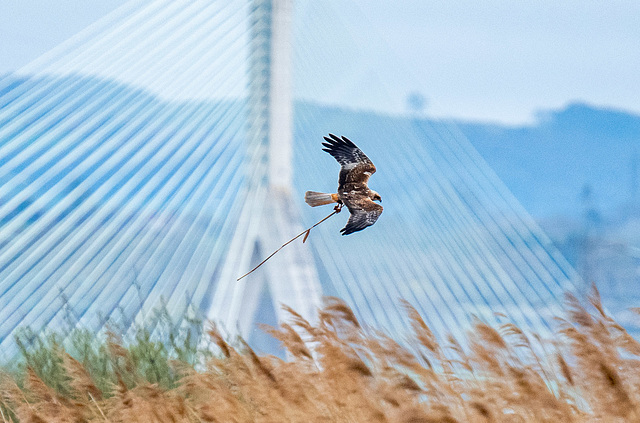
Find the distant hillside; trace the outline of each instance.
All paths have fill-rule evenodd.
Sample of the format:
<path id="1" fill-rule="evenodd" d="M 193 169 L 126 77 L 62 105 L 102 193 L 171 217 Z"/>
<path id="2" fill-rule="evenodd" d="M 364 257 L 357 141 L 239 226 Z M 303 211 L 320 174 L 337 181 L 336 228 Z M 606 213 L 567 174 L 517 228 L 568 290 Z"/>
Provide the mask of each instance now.
<path id="1" fill-rule="evenodd" d="M 640 261 L 640 116 L 618 111 L 599 108 L 583 104 L 571 104 L 565 108 L 541 114 L 536 124 L 530 126 L 510 127 L 457 121 L 458 126 L 521 203 L 540 224 L 563 254 L 585 279 L 597 283 L 605 305 L 627 328 L 637 328 L 636 316 L 627 310 L 637 303 Z"/>
<path id="2" fill-rule="evenodd" d="M 465 134 L 472 144 L 530 214 L 538 220 L 561 216 L 572 219 L 579 218 L 583 212 L 582 193 L 588 186 L 591 192 L 591 205 L 600 210 L 610 212 L 630 202 L 632 187 L 632 160 L 636 157 L 636 167 L 640 169 L 640 116 L 621 111 L 598 108 L 590 105 L 575 103 L 562 109 L 540 113 L 536 124 L 525 126 L 505 126 L 480 122 L 455 121 L 456 126 Z M 369 135 L 363 128 L 373 127 L 372 122 L 384 122 L 397 128 L 408 128 L 413 120 L 402 116 L 390 116 L 367 111 L 346 109 L 307 103 L 297 103 L 297 114 L 312 114 L 315 119 L 325 124 L 327 130 L 365 138 Z M 428 124 L 434 121 L 425 117 L 424 123 Z"/>
<path id="3" fill-rule="evenodd" d="M 511 127 L 471 122 L 457 122 L 457 124 L 488 163 L 529 212 L 538 219 L 556 215 L 579 216 L 582 210 L 581 193 L 586 186 L 590 186 L 594 205 L 601 210 L 612 210 L 630 201 L 632 189 L 632 160 L 640 160 L 640 116 L 620 111 L 599 108 L 578 103 L 568 105 L 565 109 L 546 112 L 540 115 L 537 124 L 530 126 Z"/>
<path id="4" fill-rule="evenodd" d="M 352 137 L 379 166 L 374 185 L 385 196 L 385 216 L 373 231 L 345 239 L 314 236 L 323 239 L 314 253 L 327 255 L 327 263 L 337 264 L 332 254 L 338 248 L 352 249 L 360 254 L 348 262 L 348 269 L 365 269 L 375 252 L 386 257 L 411 257 L 413 269 L 399 272 L 410 285 L 421 277 L 420 271 L 445 286 L 481 277 L 484 285 L 473 285 L 480 296 L 499 299 L 492 286 L 510 286 L 522 293 L 515 281 L 530 280 L 519 268 L 530 259 L 552 269 L 560 262 L 546 253 L 547 243 L 500 186 L 488 177 L 484 160 L 549 234 L 563 253 L 590 280 L 605 281 L 612 292 L 629 297 L 629 286 L 640 286 L 636 271 L 640 266 L 640 239 L 625 236 L 638 233 L 640 219 L 619 219 L 618 224 L 598 225 L 600 211 L 610 213 L 630 201 L 632 157 L 640 150 L 640 116 L 577 104 L 542 114 L 535 125 L 510 127 L 473 122 L 456 122 L 481 155 L 469 154 L 466 142 L 456 138 L 456 131 L 442 122 L 299 102 L 295 104 L 294 191 L 301 205 L 305 189 L 335 190 L 335 162 L 320 153 L 321 136 L 331 132 Z M 147 256 L 160 257 L 145 240 L 175 237 L 175 241 L 159 243 L 167 257 L 199 249 L 202 233 L 216 246 L 229 241 L 237 215 L 229 205 L 244 205 L 243 188 L 247 174 L 244 170 L 247 111 L 246 97 L 224 103 L 169 101 L 121 83 L 73 75 L 63 78 L 0 78 L 0 144 L 5 146 L 1 159 L 4 213 L 0 225 L 8 231 L 7 243 L 14 242 L 14 234 L 31 231 L 43 238 L 62 225 L 65 232 L 43 249 L 30 238 L 22 243 L 35 251 L 23 273 L 4 267 L 25 298 L 32 298 L 17 281 L 27 280 L 45 296 L 51 292 L 43 283 L 57 280 L 50 275 L 67 276 L 67 263 L 74 263 L 74 284 L 97 256 L 101 260 L 105 245 L 114 251 L 113 257 L 125 257 L 119 245 L 132 245 L 155 271 L 144 284 L 146 292 L 175 292 L 177 271 L 166 272 Z M 125 302 L 130 323 L 143 308 L 137 306 L 139 295 L 123 278 L 109 295 L 113 313 Z M 83 316 L 99 310 L 104 291 L 78 282 L 73 294 L 82 303 Z M 35 263 L 45 262 L 58 245 L 64 245 L 65 259 L 46 275 Z M 190 287 L 180 283 L 181 292 L 200 292 L 202 304 L 210 297 L 199 283 L 216 279 L 211 275 L 189 279 Z M 318 257 L 321 277 L 335 296 L 351 296 L 348 284 L 335 285 Z M 592 226 L 579 219 L 585 209 L 579 198 L 585 185 L 591 185 Z M 85 254 L 85 245 L 108 224 L 108 236 L 94 254 Z M 448 287 L 444 297 L 434 290 L 426 297 L 435 308 L 457 296 Z M 50 313 L 45 319 L 64 318 L 53 305 L 38 302 L 37 313 Z M 322 217 L 317 212 L 304 207 L 303 217 L 309 225 Z M 340 222 L 335 220 L 316 230 L 337 232 Z M 448 307 L 451 317 L 441 318 L 441 331 L 459 312 Z M 376 300 L 384 308 L 393 301 L 390 295 Z M 526 256 L 521 251 L 533 251 L 532 246 L 544 253 Z M 10 251 L 15 262 L 22 253 Z M 372 284 L 359 291 L 378 290 Z M 387 276 L 394 276 L 395 269 L 385 269 Z M 613 269 L 611 257 L 622 264 Z M 495 268 L 478 265 L 489 260 Z M 358 247 L 357 242 L 366 242 L 367 250 Z M 44 281 L 30 280 L 30 272 Z M 179 260 L 183 270 L 190 260 Z M 11 304 L 17 310 L 21 296 Z M 76 256 L 86 261 L 79 266 Z M 486 312 L 497 311 L 491 304 Z"/>
<path id="5" fill-rule="evenodd" d="M 532 216 L 538 220 L 556 216 L 577 217 L 582 214 L 581 193 L 586 186 L 590 186 L 595 207 L 605 211 L 613 210 L 629 202 L 632 189 L 632 158 L 636 156 L 636 168 L 640 168 L 640 115 L 575 103 L 561 109 L 541 113 L 536 124 L 527 126 L 507 126 L 478 122 L 456 121 L 457 125 L 500 178 Z M 353 128 L 343 127 L 345 121 L 352 121 L 355 127 L 368 128 L 367 122 L 386 122 L 400 128 L 411 126 L 412 119 L 401 116 L 390 116 L 367 111 L 352 110 L 301 102 L 296 104 L 325 124 L 329 131 L 353 134 Z M 50 83 L 60 88 L 83 82 L 85 86 L 118 89 L 156 102 L 161 101 L 145 91 L 112 82 L 74 76 L 54 80 L 47 78 L 22 78 L 6 75 L 0 78 L 0 107 L 13 98 L 11 90 L 21 86 L 43 86 Z M 359 135 L 366 137 L 366 130 L 361 130 Z M 216 107 L 213 103 L 206 107 Z M 350 119 L 343 119 L 346 114 Z"/>

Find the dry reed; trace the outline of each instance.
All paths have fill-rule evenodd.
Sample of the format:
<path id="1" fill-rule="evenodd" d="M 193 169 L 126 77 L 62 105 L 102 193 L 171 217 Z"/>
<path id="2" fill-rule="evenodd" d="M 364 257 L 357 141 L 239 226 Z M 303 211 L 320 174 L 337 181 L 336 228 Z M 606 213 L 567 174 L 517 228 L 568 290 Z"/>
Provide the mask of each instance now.
<path id="1" fill-rule="evenodd" d="M 566 317 L 560 319 L 556 338 L 544 346 L 512 323 L 495 328 L 477 320 L 463 343 L 451 337 L 444 342 L 439 341 L 413 306 L 404 303 L 413 331 L 412 338 L 400 343 L 383 334 L 364 329 L 352 311 L 341 299 L 329 298 L 319 313 L 317 324 L 312 324 L 290 309 L 291 321 L 278 328 L 265 328 L 287 351 L 288 360 L 259 354 L 242 341 L 235 343 L 227 341 L 213 324 L 207 334 L 218 353 L 202 358 L 203 367 L 175 360 L 147 338 L 135 346 L 126 346 L 111 332 L 101 350 L 107 356 L 100 371 L 58 347 L 53 349 L 62 372 L 55 373 L 59 380 L 27 360 L 24 372 L 18 377 L 3 376 L 0 383 L 0 407 L 2 422 L 378 422 L 615 422 L 638 421 L 640 400 L 640 344 L 605 312 L 596 290 L 586 305 L 569 295 Z"/>

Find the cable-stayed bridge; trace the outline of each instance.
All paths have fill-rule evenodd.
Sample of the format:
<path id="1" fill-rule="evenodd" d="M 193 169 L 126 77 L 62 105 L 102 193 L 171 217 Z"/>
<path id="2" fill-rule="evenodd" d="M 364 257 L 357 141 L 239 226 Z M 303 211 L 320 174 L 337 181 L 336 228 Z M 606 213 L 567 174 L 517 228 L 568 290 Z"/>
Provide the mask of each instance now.
<path id="1" fill-rule="evenodd" d="M 293 100 L 294 82 L 314 85 L 314 81 L 297 81 L 292 70 L 305 66 L 305 55 L 313 54 L 297 36 L 291 0 L 138 1 L 134 0 L 14 74 L 0 79 L 0 348 L 7 358 L 15 352 L 13 333 L 23 325 L 38 330 L 74 325 L 98 331 L 112 318 L 129 325 L 145 322 L 162 298 L 175 320 L 196 311 L 251 339 L 256 322 L 283 317 L 279 304 L 283 302 L 311 318 L 323 295 L 336 295 L 346 300 L 366 323 L 401 335 L 408 326 L 398 299 L 402 297 L 417 307 L 437 334 L 461 334 L 474 314 L 494 323 L 499 312 L 518 324 L 544 334 L 550 327 L 550 317 L 559 313 L 563 293 L 578 280 L 575 273 L 455 126 L 327 107 Z M 338 234 L 346 219 L 345 212 L 313 230 L 307 244 L 293 243 L 248 278 L 235 279 L 284 242 L 331 211 L 307 208 L 302 201 L 304 190 L 335 191 L 339 165 L 319 149 L 322 136 L 330 132 L 348 136 L 362 148 L 379 168 L 369 185 L 383 195 L 385 211 L 374 227 L 344 238 Z"/>

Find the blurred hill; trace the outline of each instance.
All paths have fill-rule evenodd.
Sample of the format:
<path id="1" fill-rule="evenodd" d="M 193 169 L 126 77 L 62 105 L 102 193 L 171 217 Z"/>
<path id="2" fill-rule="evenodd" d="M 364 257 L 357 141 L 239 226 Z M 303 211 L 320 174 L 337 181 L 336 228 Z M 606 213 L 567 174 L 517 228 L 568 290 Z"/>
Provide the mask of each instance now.
<path id="1" fill-rule="evenodd" d="M 532 125 L 507 126 L 483 122 L 458 121 L 454 122 L 497 175 L 548 234 L 571 264 L 582 274 L 585 280 L 598 282 L 605 296 L 618 298 L 616 304 L 625 304 L 627 299 L 638 298 L 640 283 L 640 116 L 622 111 L 596 107 L 574 102 L 561 109 L 540 112 Z M 302 102 L 295 104 L 296 126 L 306 126 L 312 121 L 322 125 L 312 131 L 318 138 L 308 142 L 318 143 L 327 130 L 365 140 L 384 127 L 389 136 L 411 129 L 418 119 L 423 124 L 437 123 L 427 117 L 389 115 Z M 115 82 L 82 77 L 76 75 L 63 78 L 16 78 L 8 76 L 0 81 L 0 111 L 5 112 L 0 124 L 10 122 L 19 116 L 19 108 L 10 113 L 8 107 L 20 94 L 38 88 L 54 95 L 66 89 L 71 100 L 80 87 L 89 87 L 97 92 L 112 89 L 137 97 L 142 101 L 156 103 L 164 101 L 145 91 Z M 300 192 L 309 187 L 302 171 L 296 181 Z M 6 189 L 19 190 L 17 186 L 7 186 L 12 174 L 7 173 L 0 182 Z M 419 219 L 408 210 L 398 210 L 405 219 Z M 26 198 L 15 212 L 27 206 L 31 200 Z M 393 207 L 387 207 L 387 216 L 393 216 Z M 203 107 L 215 108 L 216 104 L 208 102 Z M 0 156 L 0 166 L 7 159 Z M 181 107 L 178 102 L 169 107 Z M 121 113 L 119 109 L 114 109 L 113 114 Z M 624 324 L 624 316 L 617 315 Z"/>
<path id="2" fill-rule="evenodd" d="M 590 190 L 594 205 L 604 210 L 611 210 L 630 202 L 633 188 L 632 173 L 635 159 L 636 184 L 639 176 L 637 163 L 640 152 L 640 116 L 621 111 L 599 108 L 580 103 L 573 103 L 562 109 L 539 113 L 536 124 L 526 126 L 510 127 L 472 122 L 456 122 L 461 129 L 484 158 L 529 212 L 538 219 L 561 215 L 573 217 L 581 217 L 583 204 L 582 194 L 585 189 Z"/>
<path id="3" fill-rule="evenodd" d="M 636 327 L 635 317 L 626 309 L 637 301 L 640 284 L 640 116 L 620 111 L 575 103 L 558 110 L 540 112 L 532 125 L 506 126 L 482 122 L 453 121 L 497 175 L 538 223 L 587 283 L 595 282 L 600 289 L 607 307 L 628 327 Z M 424 127 L 436 122 L 426 117 L 391 116 L 317 105 L 298 104 L 296 110 L 304 109 L 319 121 L 341 133 L 352 134 L 356 128 L 375 128 L 375 123 L 383 122 L 388 127 L 407 128 L 418 120 Z M 367 132 L 360 129 L 358 139 L 367 137 Z M 351 123 L 345 126 L 333 125 L 346 120 Z"/>
<path id="4" fill-rule="evenodd" d="M 638 298 L 640 283 L 640 116 L 621 111 L 595 107 L 575 102 L 562 109 L 540 113 L 536 123 L 528 126 L 510 127 L 471 122 L 457 122 L 459 126 L 474 146 L 523 205 L 539 223 L 563 254 L 587 282 L 595 282 L 603 294 L 605 303 L 623 324 L 630 328 L 637 327 L 637 317 L 628 310 Z"/>
<path id="5" fill-rule="evenodd" d="M 562 109 L 539 112 L 534 124 L 519 126 L 507 126 L 483 122 L 453 121 L 468 138 L 484 159 L 532 216 L 538 220 L 560 217 L 578 219 L 582 216 L 586 205 L 608 212 L 640 202 L 640 116 L 618 110 L 600 108 L 581 103 L 572 103 Z M 10 104 L 15 92 L 49 85 L 47 89 L 54 92 L 80 82 L 105 89 L 116 88 L 156 102 L 160 101 L 154 95 L 139 89 L 110 81 L 77 76 L 63 77 L 28 78 L 0 75 L 0 106 Z M 373 112 L 298 102 L 296 106 L 298 116 L 300 109 L 332 127 L 346 120 L 351 121 L 354 127 L 370 126 L 366 122 L 381 121 L 400 128 L 410 126 L 416 117 L 391 116 Z M 348 126 L 332 130 L 353 132 Z M 435 121 L 423 116 L 424 123 L 428 124 Z"/>

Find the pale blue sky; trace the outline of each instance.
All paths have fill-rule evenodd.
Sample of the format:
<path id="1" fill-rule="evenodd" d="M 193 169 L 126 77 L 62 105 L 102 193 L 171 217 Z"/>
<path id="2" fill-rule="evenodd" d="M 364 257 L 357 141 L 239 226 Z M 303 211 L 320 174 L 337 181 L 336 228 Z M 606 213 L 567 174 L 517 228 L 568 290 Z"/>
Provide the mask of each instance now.
<path id="1" fill-rule="evenodd" d="M 395 112 L 406 112 L 406 96 L 413 91 L 419 91 L 429 99 L 427 113 L 432 116 L 477 119 L 514 123 L 528 122 L 537 110 L 562 107 L 569 102 L 576 100 L 640 113 L 640 1 L 616 0 L 604 2 L 573 0 L 545 0 L 531 1 L 493 0 L 480 2 L 407 0 L 396 2 L 385 0 L 365 0 L 349 1 L 327 0 L 322 2 L 297 1 L 298 29 L 307 44 L 306 51 L 318 51 L 318 54 L 305 54 L 306 70 L 299 78 L 314 81 L 314 85 L 298 84 L 297 92 L 300 96 L 330 103 Z M 0 5 L 0 74 L 18 69 L 125 2 L 121 0 L 88 1 L 84 0 L 1 0 Z"/>

